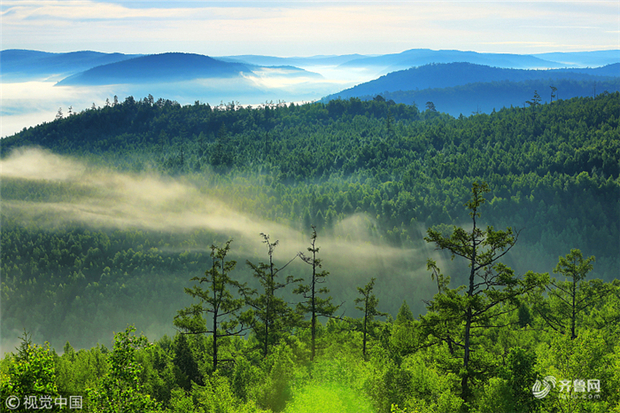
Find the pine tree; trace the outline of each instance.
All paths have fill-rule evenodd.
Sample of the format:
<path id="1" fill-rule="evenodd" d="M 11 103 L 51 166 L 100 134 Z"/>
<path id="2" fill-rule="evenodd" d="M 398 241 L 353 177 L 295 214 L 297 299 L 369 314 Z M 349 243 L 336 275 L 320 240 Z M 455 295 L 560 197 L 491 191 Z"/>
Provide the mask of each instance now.
<path id="1" fill-rule="evenodd" d="M 571 249 L 570 253 L 563 257 L 559 257 L 559 261 L 553 272 L 561 274 L 566 277 L 565 281 L 552 278 L 548 288 L 549 296 L 544 300 L 540 294 L 536 299 L 534 309 L 547 325 L 554 330 L 564 334 L 570 331 L 571 339 L 577 338 L 577 334 L 579 321 L 587 310 L 596 305 L 603 298 L 614 291 L 616 283 L 605 283 L 598 279 L 585 281 L 586 276 L 593 268 L 594 256 L 584 259 L 582 253 L 579 249 Z"/>
<path id="2" fill-rule="evenodd" d="M 486 183 L 473 182 L 472 197 L 466 204 L 473 222 L 471 232 L 455 226 L 450 236 L 444 236 L 441 232 L 431 228 L 427 232 L 426 241 L 450 252 L 453 259 L 456 255 L 463 258 L 470 264 L 467 285 L 451 289 L 446 285 L 440 287 L 440 291 L 428 305 L 429 312 L 421 318 L 423 329 L 439 343 L 449 337 L 460 350 L 454 352 L 462 359 L 461 380 L 461 397 L 467 407 L 471 397 L 470 378 L 480 373 L 479 367 L 471 364 L 472 349 L 475 345 L 471 329 L 483 326 L 492 326 L 492 321 L 500 312 L 498 308 L 503 307 L 501 312 L 515 311 L 520 304 L 519 297 L 537 288 L 542 288 L 548 281 L 548 274 L 536 274 L 530 271 L 522 279 L 515 276 L 514 271 L 500 262 L 515 244 L 518 236 L 511 228 L 501 231 L 495 231 L 491 225 L 484 230 L 478 227 L 479 209 L 485 202 L 484 194 L 491 191 Z M 429 260 L 429 268 L 438 270 L 437 264 Z M 458 328 L 453 328 L 455 320 L 459 323 Z"/>
<path id="3" fill-rule="evenodd" d="M 373 293 L 374 285 L 376 278 L 373 277 L 369 283 L 363 288 L 358 287 L 358 293 L 362 296 L 354 300 L 355 304 L 363 304 L 360 306 L 356 306 L 356 308 L 364 313 L 361 329 L 363 334 L 363 357 L 366 358 L 368 335 L 373 333 L 376 323 L 373 319 L 378 316 L 387 316 L 387 313 L 384 313 L 377 310 L 378 303 L 378 299 Z"/>
<path id="4" fill-rule="evenodd" d="M 311 246 L 307 249 L 310 255 L 299 254 L 304 262 L 312 267 L 312 274 L 309 284 L 300 284 L 293 292 L 302 295 L 305 300 L 297 304 L 297 310 L 301 315 L 310 314 L 311 344 L 311 360 L 314 360 L 316 349 L 316 326 L 318 317 L 332 317 L 339 307 L 333 304 L 331 295 L 326 298 L 319 297 L 320 294 L 328 294 L 330 290 L 324 287 L 319 289 L 319 285 L 325 282 L 329 272 L 324 270 L 319 271 L 322 267 L 322 260 L 316 257 L 320 249 L 316 245 L 317 234 L 315 226 L 311 226 L 312 230 L 311 241 Z"/>
<path id="5" fill-rule="evenodd" d="M 254 264 L 248 260 L 247 265 L 254 271 L 254 275 L 259 281 L 263 289 L 263 293 L 259 296 L 255 298 L 248 298 L 249 305 L 254 308 L 254 313 L 257 320 L 253 324 L 253 329 L 258 340 L 261 344 L 263 355 L 265 358 L 269 353 L 269 349 L 277 344 L 282 332 L 288 327 L 292 326 L 296 317 L 294 312 L 289 306 L 287 302 L 281 298 L 276 296 L 276 291 L 284 288 L 291 283 L 300 280 L 295 280 L 291 277 L 287 277 L 286 282 L 279 282 L 277 277 L 280 271 L 287 267 L 297 256 L 293 257 L 287 264 L 280 268 L 275 267 L 273 256 L 275 248 L 279 244 L 277 239 L 274 243 L 270 242 L 269 235 L 262 233 L 263 243 L 267 245 L 268 251 L 269 263 L 264 263 Z"/>
<path id="6" fill-rule="evenodd" d="M 193 297 L 198 298 L 201 302 L 180 310 L 174 320 L 174 325 L 186 334 L 211 334 L 213 338 L 212 345 L 212 353 L 213 371 L 217 371 L 218 361 L 219 339 L 226 337 L 238 335 L 250 326 L 253 315 L 251 311 L 241 313 L 241 309 L 245 306 L 245 298 L 235 298 L 231 292 L 231 288 L 237 289 L 240 295 L 246 296 L 248 292 L 247 286 L 230 278 L 229 274 L 237 264 L 235 260 L 226 261 L 232 240 L 228 240 L 223 248 L 212 245 L 211 249 L 212 267 L 206 271 L 204 277 L 195 277 L 191 279 L 200 283 L 192 288 L 185 288 L 185 292 Z M 207 318 L 211 318 L 211 326 L 207 328 Z M 209 286 L 205 290 L 201 284 Z"/>

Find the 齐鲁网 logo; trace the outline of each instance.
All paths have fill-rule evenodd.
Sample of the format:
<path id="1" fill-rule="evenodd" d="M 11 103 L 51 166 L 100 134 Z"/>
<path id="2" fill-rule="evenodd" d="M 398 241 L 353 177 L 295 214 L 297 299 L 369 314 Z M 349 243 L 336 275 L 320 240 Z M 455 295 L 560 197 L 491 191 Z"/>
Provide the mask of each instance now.
<path id="1" fill-rule="evenodd" d="M 532 389 L 533 394 L 537 399 L 541 399 L 548 395 L 552 388 L 555 388 L 556 380 L 554 376 L 547 376 L 541 381 L 537 379 Z"/>

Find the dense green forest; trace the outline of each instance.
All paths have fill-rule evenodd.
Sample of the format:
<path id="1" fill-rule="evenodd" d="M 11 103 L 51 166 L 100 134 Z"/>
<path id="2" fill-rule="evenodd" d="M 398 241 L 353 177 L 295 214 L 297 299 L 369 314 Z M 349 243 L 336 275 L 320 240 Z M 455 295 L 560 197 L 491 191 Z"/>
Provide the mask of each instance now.
<path id="1" fill-rule="evenodd" d="M 303 105 L 267 103 L 257 110 L 230 104 L 182 106 L 166 99 L 129 99 L 56 119 L 2 140 L 2 346 L 20 347 L 1 363 L 3 400 L 11 394 L 83 395 L 91 411 L 114 411 L 113 403 L 139 411 L 403 411 L 609 411 L 620 408 L 619 295 L 618 291 L 620 191 L 620 93 L 542 103 L 535 91 L 527 106 L 460 118 L 383 99 L 336 101 Z M 224 297 L 220 329 L 207 322 L 209 289 Z M 560 398 L 561 380 L 571 380 L 576 392 L 590 379 L 585 395 L 597 398 Z M 549 375 L 559 380 L 548 397 L 535 398 L 531 387 L 549 388 Z M 64 354 L 32 344 L 23 329 L 32 333 L 34 342 L 48 341 Z M 127 325 L 133 324 L 156 343 L 136 336 Z M 480 241 L 479 247 L 467 247 L 467 233 Z M 314 291 L 314 276 L 328 292 Z M 36 387 L 23 387 L 36 376 Z M 480 260 L 470 254 L 480 247 Z M 108 345 L 115 330 L 114 347 Z"/>

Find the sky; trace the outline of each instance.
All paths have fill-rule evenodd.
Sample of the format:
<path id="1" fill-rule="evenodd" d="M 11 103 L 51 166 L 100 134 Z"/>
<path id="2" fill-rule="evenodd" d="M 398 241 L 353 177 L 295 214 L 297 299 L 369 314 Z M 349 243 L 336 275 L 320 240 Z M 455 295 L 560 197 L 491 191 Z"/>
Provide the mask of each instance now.
<path id="1" fill-rule="evenodd" d="M 377 54 L 396 53 L 415 48 L 450 49 L 527 54 L 556 52 L 619 49 L 620 45 L 620 1 L 610 1 L 411 1 L 389 2 L 363 1 L 200 1 L 46 0 L 6 0 L 0 6 L 2 25 L 2 49 L 29 49 L 56 52 L 83 50 L 130 53 L 190 52 L 216 56 L 256 54 L 286 57 L 339 54 Z"/>

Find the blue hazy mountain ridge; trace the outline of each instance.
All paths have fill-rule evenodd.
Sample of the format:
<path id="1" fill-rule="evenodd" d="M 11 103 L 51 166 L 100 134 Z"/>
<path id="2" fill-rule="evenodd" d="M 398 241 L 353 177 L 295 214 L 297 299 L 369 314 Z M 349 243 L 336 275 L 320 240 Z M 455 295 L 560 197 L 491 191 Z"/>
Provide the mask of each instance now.
<path id="1" fill-rule="evenodd" d="M 3 80 L 28 80 L 32 78 L 39 78 L 43 76 L 65 76 L 87 70 L 94 67 L 118 62 L 142 56 L 137 54 L 105 53 L 90 51 L 80 51 L 65 53 L 54 53 L 30 50 L 9 49 L 0 51 L 0 62 L 1 60 L 0 73 Z"/>
<path id="2" fill-rule="evenodd" d="M 275 66 L 261 66 L 250 64 L 246 64 L 254 73 L 267 72 L 277 73 L 283 75 L 287 77 L 305 77 L 319 79 L 325 78 L 319 73 L 313 72 L 294 66 L 287 65 Z"/>
<path id="3" fill-rule="evenodd" d="M 566 79 L 578 81 L 601 80 L 597 78 L 617 72 L 620 65 L 616 64 L 609 67 L 589 69 L 526 70 L 522 69 L 508 69 L 461 62 L 459 63 L 435 63 L 390 73 L 379 78 L 325 97 L 323 101 L 339 98 L 347 99 L 353 97 L 372 96 L 389 92 L 452 87 L 474 83 L 497 82 L 505 81 L 516 82 L 547 79 L 552 80 Z"/>
<path id="4" fill-rule="evenodd" d="M 350 60 L 341 64 L 341 66 L 348 67 L 369 67 L 373 66 L 383 68 L 387 72 L 433 63 L 441 63 L 464 62 L 504 68 L 556 68 L 565 67 L 568 65 L 529 55 L 486 53 L 480 53 L 471 51 L 416 49 L 412 49 L 400 53 L 383 55 Z"/>
<path id="5" fill-rule="evenodd" d="M 215 57 L 218 59 L 226 61 L 244 63 L 265 66 L 282 65 L 307 66 L 332 66 L 339 65 L 352 60 L 363 58 L 368 56 L 357 54 L 349 54 L 347 55 L 320 55 L 308 57 L 282 57 L 255 55 L 244 55 Z"/>
<path id="6" fill-rule="evenodd" d="M 132 84 L 185 81 L 197 79 L 212 78 L 228 78 L 241 77 L 241 73 L 252 74 L 252 70 L 246 64 L 226 62 L 203 55 L 186 53 L 164 53 L 139 57 L 96 67 L 66 78 L 56 84 L 60 86 L 69 85 L 102 85 L 131 83 Z"/>
<path id="7" fill-rule="evenodd" d="M 571 68 L 570 71 L 576 73 L 583 73 L 596 76 L 616 77 L 620 77 L 620 63 L 615 63 L 613 64 L 608 64 L 604 66 L 600 67 L 588 68 Z"/>
<path id="8" fill-rule="evenodd" d="M 538 54 L 532 55 L 542 59 L 570 65 L 585 67 L 595 67 L 608 65 L 612 63 L 620 62 L 620 50 L 606 50 L 602 51 L 576 52 L 558 52 Z"/>
<path id="9" fill-rule="evenodd" d="M 476 113 L 490 113 L 494 110 L 499 110 L 505 107 L 518 106 L 528 106 L 527 102 L 532 101 L 534 93 L 538 92 L 541 97 L 541 103 L 546 103 L 551 101 L 552 86 L 556 88 L 554 102 L 558 99 L 566 100 L 577 97 L 592 96 L 607 92 L 611 93 L 620 91 L 620 78 L 599 78 L 603 80 L 592 80 L 584 81 L 565 79 L 559 79 L 553 80 L 547 79 L 518 82 L 503 81 L 499 82 L 481 82 L 447 88 L 386 92 L 381 94 L 384 99 L 388 101 L 392 100 L 396 103 L 412 104 L 417 103 L 423 111 L 427 102 L 432 102 L 437 111 L 447 113 L 457 118 L 461 113 L 466 116 Z M 360 100 L 370 100 L 377 95 L 360 96 Z"/>

